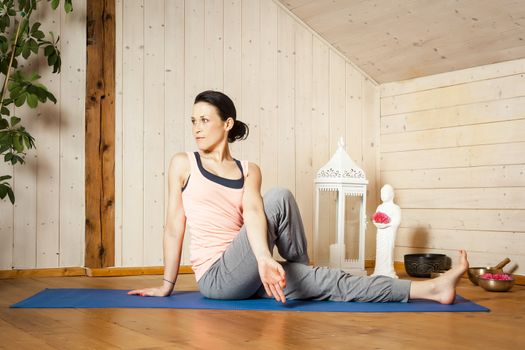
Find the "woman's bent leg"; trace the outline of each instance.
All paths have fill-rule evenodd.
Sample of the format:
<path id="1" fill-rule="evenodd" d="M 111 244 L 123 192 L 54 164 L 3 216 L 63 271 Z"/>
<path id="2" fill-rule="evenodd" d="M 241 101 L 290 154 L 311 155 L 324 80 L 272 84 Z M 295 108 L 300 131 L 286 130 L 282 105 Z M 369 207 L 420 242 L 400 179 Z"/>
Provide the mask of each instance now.
<path id="1" fill-rule="evenodd" d="M 201 278 L 198 282 L 200 291 L 204 296 L 214 299 L 243 299 L 248 298 L 254 294 L 262 285 L 259 275 L 257 262 L 250 246 L 245 228 L 243 227 L 232 243 L 223 254 L 220 259 L 215 262 Z"/>
<path id="2" fill-rule="evenodd" d="M 265 193 L 263 200 L 265 213 L 267 218 L 269 247 L 271 252 L 276 245 L 279 253 L 286 261 L 299 263 L 307 265 L 309 261 L 307 250 L 307 244 L 303 224 L 298 206 L 292 193 L 288 189 L 275 187 Z"/>

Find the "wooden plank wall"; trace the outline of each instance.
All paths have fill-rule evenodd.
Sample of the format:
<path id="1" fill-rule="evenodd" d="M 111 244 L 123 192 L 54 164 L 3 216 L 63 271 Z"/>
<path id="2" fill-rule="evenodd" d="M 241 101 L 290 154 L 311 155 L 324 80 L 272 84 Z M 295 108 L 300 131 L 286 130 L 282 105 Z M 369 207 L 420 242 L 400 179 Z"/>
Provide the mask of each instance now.
<path id="1" fill-rule="evenodd" d="M 372 212 L 377 204 L 376 174 L 379 136 L 379 88 L 336 51 L 287 11 L 280 3 L 270 0 L 172 0 L 168 1 L 120 0 L 117 4 L 117 12 L 116 187 L 116 266 L 149 266 L 162 265 L 162 239 L 166 205 L 166 170 L 173 153 L 196 149 L 191 134 L 190 118 L 193 100 L 197 93 L 207 89 L 221 89 L 234 100 L 240 118 L 251 127 L 248 140 L 232 145 L 234 157 L 259 163 L 263 173 L 263 192 L 275 185 L 287 187 L 296 195 L 305 223 L 308 239 L 312 242 L 313 210 L 313 180 L 316 170 L 326 163 L 335 150 L 339 136 L 346 137 L 350 155 L 371 175 L 369 207 Z M 189 265 L 186 236 L 183 263 Z M 374 247 L 369 245 L 367 256 L 374 256 Z"/>
<path id="2" fill-rule="evenodd" d="M 518 267 L 517 273 L 525 274 L 525 60 L 517 60 L 401 82 L 381 85 L 381 184 L 390 183 L 396 190 L 396 200 L 404 212 L 396 243 L 395 258 L 401 262 L 405 253 L 422 252 L 442 252 L 456 258 L 455 249 L 464 248 L 469 251 L 472 265 L 493 265 L 508 256 Z"/>
<path id="3" fill-rule="evenodd" d="M 84 168 L 84 133 L 86 34 L 86 0 L 74 1 L 74 11 L 66 16 L 62 8 L 53 12 L 47 3 L 41 3 L 39 12 L 34 19 L 38 18 L 46 32 L 51 31 L 61 36 L 59 44 L 62 60 L 62 69 L 60 75 L 51 74 L 42 58 L 25 62 L 25 69 L 41 68 L 42 81 L 58 99 L 57 104 L 48 103 L 35 110 L 24 108 L 14 110 L 17 116 L 21 117 L 23 124 L 35 138 L 37 148 L 27 152 L 26 164 L 11 166 L 0 160 L 0 174 L 13 175 L 12 183 L 17 201 L 13 207 L 8 200 L 0 200 L 0 269 L 52 268 L 84 265 L 84 240 L 85 224 L 84 185 L 85 181 Z"/>

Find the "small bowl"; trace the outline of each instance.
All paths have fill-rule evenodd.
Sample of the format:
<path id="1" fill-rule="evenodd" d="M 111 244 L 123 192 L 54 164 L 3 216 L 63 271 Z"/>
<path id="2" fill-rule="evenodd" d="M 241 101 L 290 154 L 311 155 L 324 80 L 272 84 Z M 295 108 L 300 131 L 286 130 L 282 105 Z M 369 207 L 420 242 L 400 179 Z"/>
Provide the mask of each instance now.
<path id="1" fill-rule="evenodd" d="M 491 267 L 470 267 L 467 272 L 469 280 L 475 285 L 478 285 L 478 277 L 486 273 L 493 273 L 491 274 L 499 273 L 503 273 L 503 269 L 498 269 Z"/>
<path id="2" fill-rule="evenodd" d="M 479 286 L 488 291 L 495 292 L 505 292 L 510 290 L 513 286 L 515 281 L 514 278 L 510 280 L 503 280 L 489 279 L 481 277 L 478 277 L 478 280 Z"/>
<path id="3" fill-rule="evenodd" d="M 405 254 L 404 257 L 405 269 L 408 275 L 415 277 L 431 277 L 431 273 L 437 271 L 442 271 L 446 269 L 447 262 L 447 258 L 445 254 Z"/>

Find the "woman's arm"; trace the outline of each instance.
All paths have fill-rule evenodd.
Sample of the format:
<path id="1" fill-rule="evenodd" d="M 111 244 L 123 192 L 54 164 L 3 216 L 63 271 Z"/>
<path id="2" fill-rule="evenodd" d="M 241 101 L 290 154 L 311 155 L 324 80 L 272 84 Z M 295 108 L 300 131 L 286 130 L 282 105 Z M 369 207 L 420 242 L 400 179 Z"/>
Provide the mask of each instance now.
<path id="1" fill-rule="evenodd" d="M 157 288 L 149 288 L 130 291 L 128 294 L 135 294 L 145 296 L 169 296 L 173 290 L 178 275 L 184 235 L 186 226 L 186 218 L 182 202 L 182 187 L 189 170 L 189 163 L 186 153 L 178 153 L 171 159 L 168 174 L 168 202 L 164 232 L 163 242 L 164 262 L 164 273 L 162 286 Z"/>
<path id="2" fill-rule="evenodd" d="M 249 163 L 249 168 L 248 175 L 245 182 L 243 200 L 243 215 L 249 241 L 253 252 L 257 260 L 260 277 L 267 294 L 274 297 L 278 301 L 285 302 L 285 297 L 282 290 L 285 286 L 285 272 L 281 265 L 273 259 L 268 246 L 267 229 L 267 223 L 262 198 L 260 193 L 261 187 L 261 173 L 259 167 L 253 163 Z"/>

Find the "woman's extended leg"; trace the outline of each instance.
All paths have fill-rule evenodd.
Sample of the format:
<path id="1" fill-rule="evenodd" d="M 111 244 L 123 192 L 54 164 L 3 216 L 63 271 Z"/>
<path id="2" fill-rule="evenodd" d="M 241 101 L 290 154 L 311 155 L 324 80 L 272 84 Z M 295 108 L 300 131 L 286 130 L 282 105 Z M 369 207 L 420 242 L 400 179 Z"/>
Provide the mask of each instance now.
<path id="1" fill-rule="evenodd" d="M 384 276 L 353 276 L 341 270 L 322 267 L 312 267 L 288 262 L 282 263 L 286 273 L 287 284 L 284 292 L 287 299 L 304 299 L 346 301 L 377 302 L 400 301 L 405 302 L 411 299 L 424 299 L 437 301 L 444 304 L 449 304 L 454 301 L 456 284 L 468 267 L 465 251 L 461 251 L 459 264 L 439 278 L 423 281 L 414 281 L 395 279 Z M 264 297 L 264 290 L 262 287 L 258 292 L 259 296 Z"/>
<path id="2" fill-rule="evenodd" d="M 284 290 L 285 296 L 289 299 L 310 299 L 344 301 L 406 301 L 410 299 L 429 299 L 438 301 L 442 303 L 450 303 L 454 301 L 456 284 L 468 266 L 465 252 L 461 251 L 460 264 L 438 279 L 412 282 L 408 280 L 400 280 L 382 276 L 353 276 L 341 270 L 321 267 L 313 267 L 307 266 L 306 240 L 298 207 L 291 192 L 285 189 L 272 189 L 265 196 L 265 209 L 268 220 L 270 245 L 274 241 L 280 253 L 288 262 L 282 263 L 286 273 L 287 286 Z M 265 296 L 264 288 L 260 288 L 258 295 Z"/>
<path id="3" fill-rule="evenodd" d="M 345 301 L 407 301 L 409 294 L 410 281 L 401 281 L 382 276 L 372 277 L 353 276 L 339 269 L 307 266 L 308 262 L 306 240 L 301 218 L 295 199 L 290 191 L 282 188 L 271 189 L 265 196 L 264 201 L 269 230 L 270 246 L 274 241 L 281 256 L 287 260 L 283 265 L 286 275 L 286 286 L 284 292 L 287 299 L 307 299 Z M 258 291 L 259 296 L 264 296 L 264 287 Z"/>

